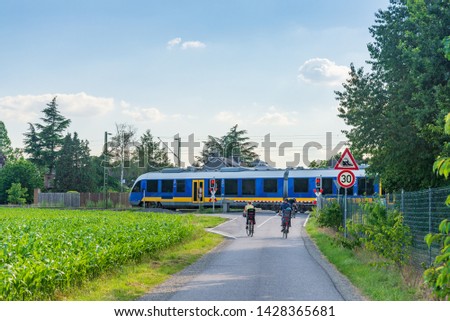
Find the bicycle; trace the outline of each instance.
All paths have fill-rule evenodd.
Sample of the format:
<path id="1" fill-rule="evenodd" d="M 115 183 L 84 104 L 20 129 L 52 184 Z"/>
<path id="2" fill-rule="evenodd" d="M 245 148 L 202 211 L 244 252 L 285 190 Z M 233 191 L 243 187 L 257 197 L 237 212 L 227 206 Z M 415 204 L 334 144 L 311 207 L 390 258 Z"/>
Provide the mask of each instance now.
<path id="1" fill-rule="evenodd" d="M 246 230 L 248 236 L 251 237 L 253 236 L 254 232 L 254 221 L 251 219 L 250 218 L 247 224 L 247 228 L 248 227 Z"/>
<path id="2" fill-rule="evenodd" d="M 255 215 L 255 210 L 253 209 L 249 209 L 247 215 L 247 227 L 246 231 L 248 236 L 252 237 L 254 233 Z"/>
<path id="3" fill-rule="evenodd" d="M 284 210 L 282 214 L 282 227 L 283 225 L 282 234 L 283 232 L 282 237 L 286 239 L 289 232 L 289 225 L 291 213 L 291 211 L 285 210 Z"/>

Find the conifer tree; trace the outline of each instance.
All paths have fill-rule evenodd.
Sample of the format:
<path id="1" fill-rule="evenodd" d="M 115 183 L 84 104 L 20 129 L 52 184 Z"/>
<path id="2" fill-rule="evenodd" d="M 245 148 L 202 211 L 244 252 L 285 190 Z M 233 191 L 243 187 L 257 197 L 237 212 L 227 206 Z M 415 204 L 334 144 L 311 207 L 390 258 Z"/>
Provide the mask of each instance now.
<path id="1" fill-rule="evenodd" d="M 11 142 L 8 136 L 8 134 L 7 130 L 3 121 L 0 121 L 0 157 L 3 161 L 10 160 L 13 158 L 13 150 L 11 146 Z"/>
<path id="2" fill-rule="evenodd" d="M 25 137 L 24 141 L 25 145 L 25 151 L 31 155 L 30 160 L 39 166 L 43 166 L 48 174 L 53 174 L 54 172 L 55 164 L 58 157 L 59 151 L 62 145 L 65 130 L 67 129 L 71 122 L 71 120 L 66 118 L 60 114 L 56 100 L 57 97 L 54 97 L 51 102 L 46 105 L 48 106 L 41 111 L 45 115 L 41 117 L 42 123 L 29 124 L 30 126 L 29 132 L 25 133 Z"/>
<path id="3" fill-rule="evenodd" d="M 55 168 L 56 175 L 55 178 L 55 186 L 56 190 L 64 192 L 70 191 L 87 192 L 96 190 L 95 181 L 95 173 L 90 156 L 90 152 L 87 141 L 81 140 L 78 138 L 78 134 L 75 132 L 72 137 L 70 133 L 65 136 L 58 160 L 56 161 Z"/>
<path id="4" fill-rule="evenodd" d="M 248 137 L 246 136 L 247 132 L 246 130 L 238 130 L 238 125 L 236 124 L 223 136 L 219 138 L 217 137 L 209 136 L 201 153 L 201 157 L 198 158 L 199 162 L 207 163 L 210 156 L 215 156 L 233 159 L 233 161 L 237 161 L 241 164 L 247 164 L 258 158 L 258 154 L 253 151 L 257 147 L 250 142 Z"/>

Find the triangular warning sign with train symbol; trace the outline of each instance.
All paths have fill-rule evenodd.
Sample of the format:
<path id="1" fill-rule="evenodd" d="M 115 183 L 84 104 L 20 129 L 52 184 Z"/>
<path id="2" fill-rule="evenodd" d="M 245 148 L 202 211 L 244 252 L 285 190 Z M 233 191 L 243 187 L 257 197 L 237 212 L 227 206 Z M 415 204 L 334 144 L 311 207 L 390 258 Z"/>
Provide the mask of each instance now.
<path id="1" fill-rule="evenodd" d="M 350 148 L 346 148 L 335 166 L 334 169 L 349 170 L 358 170 L 359 168 L 354 158 L 349 149 Z"/>

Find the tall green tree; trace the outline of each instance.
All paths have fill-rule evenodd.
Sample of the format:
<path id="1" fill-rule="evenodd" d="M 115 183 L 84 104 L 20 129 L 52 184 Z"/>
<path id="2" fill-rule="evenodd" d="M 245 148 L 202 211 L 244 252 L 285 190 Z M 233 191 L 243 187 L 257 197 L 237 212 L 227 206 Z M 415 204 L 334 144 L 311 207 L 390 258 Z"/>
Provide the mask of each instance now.
<path id="1" fill-rule="evenodd" d="M 33 123 L 28 123 L 29 127 L 28 132 L 24 133 L 25 138 L 24 139 L 24 152 L 28 154 L 28 159 L 39 167 L 44 169 L 45 162 L 40 152 L 41 148 L 40 146 L 41 142 L 38 134 L 35 127 Z"/>
<path id="2" fill-rule="evenodd" d="M 13 158 L 13 149 L 11 146 L 11 141 L 10 141 L 6 127 L 3 121 L 0 120 L 0 157 L 1 157 L 3 161 L 10 160 Z"/>
<path id="3" fill-rule="evenodd" d="M 86 192 L 95 191 L 97 188 L 96 183 L 95 172 L 90 155 L 90 150 L 88 146 L 88 141 L 80 140 L 76 132 L 72 136 L 70 133 L 65 136 L 60 153 L 55 165 L 55 188 L 57 191 L 66 192 L 71 190 L 81 192 Z"/>
<path id="4" fill-rule="evenodd" d="M 242 164 L 246 165 L 258 159 L 259 155 L 253 151 L 257 146 L 248 140 L 250 139 L 246 136 L 247 132 L 246 130 L 238 130 L 238 126 L 236 123 L 224 136 L 220 137 L 208 136 L 208 140 L 206 141 L 200 157 L 196 158 L 205 165 L 211 156 L 222 157 L 237 160 Z"/>
<path id="5" fill-rule="evenodd" d="M 450 175 L 450 142 L 446 141 L 443 147 L 444 147 L 442 152 L 436 160 L 433 166 L 433 170 L 440 175 L 445 177 L 447 180 Z M 446 58 L 450 61 L 450 36 L 448 36 L 443 40 L 444 48 L 444 53 Z M 450 113 L 448 113 L 445 118 L 445 122 L 444 131 L 447 136 L 450 135 Z M 447 205 L 450 206 L 450 195 L 449 195 L 446 202 Z"/>
<path id="6" fill-rule="evenodd" d="M 161 143 L 154 140 L 155 139 L 148 128 L 139 140 L 139 145 L 137 146 L 134 158 L 137 162 L 138 166 L 144 170 L 145 172 L 158 170 L 162 168 L 169 167 L 173 166 L 169 160 L 167 150 L 161 147 Z"/>
<path id="7" fill-rule="evenodd" d="M 438 184 L 437 177 L 429 173 L 429 168 L 440 153 L 445 139 L 442 121 L 450 107 L 450 86 L 449 82 L 450 62 L 445 58 L 443 41 L 448 35 L 448 27 L 450 23 L 450 1 L 400 0 L 391 0 L 389 8 L 376 14 L 376 24 L 369 29 L 375 41 L 367 46 L 371 57 L 371 71 L 366 74 L 362 68 L 356 68 L 351 64 L 350 77 L 344 85 L 344 91 L 336 92 L 339 103 L 339 116 L 352 128 L 346 133 L 355 154 L 360 157 L 369 158 L 370 172 L 379 174 L 386 190 L 414 189 L 432 186 Z"/>
<path id="8" fill-rule="evenodd" d="M 37 188 L 42 188 L 43 182 L 41 177 L 41 173 L 35 164 L 27 160 L 19 159 L 19 160 L 8 162 L 2 170 L 0 170 L 0 203 L 5 203 L 7 200 L 7 191 L 11 188 L 13 183 L 20 183 L 22 188 L 26 188 L 28 192 L 26 199 L 27 203 L 32 203 L 34 195 L 33 191 Z"/>
<path id="9" fill-rule="evenodd" d="M 91 156 L 91 160 L 94 171 L 93 175 L 95 182 L 95 188 L 91 191 L 98 192 L 104 192 L 104 186 L 105 184 L 108 191 L 120 191 L 120 186 L 119 181 L 116 177 L 112 175 L 113 168 L 107 167 L 106 170 L 106 177 L 104 176 L 105 172 L 105 159 L 103 155 L 98 156 Z M 138 176 L 136 174 L 135 178 Z"/>
<path id="10" fill-rule="evenodd" d="M 25 137 L 24 141 L 25 145 L 25 152 L 30 154 L 30 159 L 39 166 L 43 166 L 48 174 L 53 174 L 55 166 L 64 137 L 64 133 L 71 123 L 71 119 L 66 119 L 59 111 L 55 96 L 52 101 L 42 110 L 43 117 L 41 117 L 42 123 L 29 124 L 30 126 L 29 132 L 25 133 Z"/>

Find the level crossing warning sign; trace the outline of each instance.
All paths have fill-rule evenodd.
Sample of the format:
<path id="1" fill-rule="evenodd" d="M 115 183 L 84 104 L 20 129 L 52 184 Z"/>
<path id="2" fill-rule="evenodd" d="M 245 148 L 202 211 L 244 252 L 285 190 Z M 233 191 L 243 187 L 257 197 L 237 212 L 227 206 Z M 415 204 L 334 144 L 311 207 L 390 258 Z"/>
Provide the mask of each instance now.
<path id="1" fill-rule="evenodd" d="M 354 158 L 349 149 L 350 148 L 346 148 L 338 161 L 335 166 L 334 169 L 348 170 L 358 170 L 359 168 Z"/>

